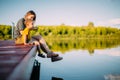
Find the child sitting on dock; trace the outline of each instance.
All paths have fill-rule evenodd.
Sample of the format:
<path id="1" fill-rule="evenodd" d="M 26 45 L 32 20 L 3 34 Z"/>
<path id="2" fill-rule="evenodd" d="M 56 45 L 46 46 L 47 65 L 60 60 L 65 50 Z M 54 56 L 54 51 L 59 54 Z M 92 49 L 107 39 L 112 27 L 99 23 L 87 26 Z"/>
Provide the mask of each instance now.
<path id="1" fill-rule="evenodd" d="M 15 40 L 15 44 L 19 44 L 30 45 L 27 43 L 29 39 L 28 36 L 30 35 L 28 35 L 30 31 L 33 27 L 33 21 L 31 20 L 26 20 L 24 23 L 26 27 L 23 31 L 20 32 L 21 36 L 17 37 Z"/>
<path id="2" fill-rule="evenodd" d="M 57 61 L 62 59 L 62 57 L 59 57 L 59 55 L 51 51 L 48 47 L 45 41 L 42 37 L 41 35 L 33 36 L 30 40 L 28 36 L 29 36 L 29 31 L 33 28 L 35 20 L 36 20 L 36 16 L 35 12 L 31 10 L 32 11 L 28 11 L 25 16 L 25 17 L 19 20 L 15 29 L 14 35 L 15 39 L 15 43 L 18 44 L 22 44 L 26 45 L 33 44 L 37 46 L 37 50 L 39 54 L 37 55 L 44 58 L 45 58 L 45 55 L 41 54 L 40 49 L 41 49 L 47 54 L 47 58 L 51 58 L 52 61 Z"/>

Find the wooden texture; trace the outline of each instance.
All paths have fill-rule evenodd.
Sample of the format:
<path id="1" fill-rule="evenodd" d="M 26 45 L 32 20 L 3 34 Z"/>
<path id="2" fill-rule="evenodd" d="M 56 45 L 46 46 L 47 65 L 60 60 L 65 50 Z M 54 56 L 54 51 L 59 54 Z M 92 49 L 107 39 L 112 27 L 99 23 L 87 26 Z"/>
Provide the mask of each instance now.
<path id="1" fill-rule="evenodd" d="M 23 45 L 15 45 L 14 41 L 12 40 L 7 40 L 5 41 L 0 41 L 0 80 L 6 80 L 6 79 L 10 80 L 14 79 L 12 80 L 17 79 L 29 79 L 27 78 L 29 76 L 27 74 L 27 77 L 25 76 L 19 75 L 20 74 L 24 74 L 21 72 L 21 67 L 22 69 L 24 65 L 25 70 L 28 66 L 25 65 L 30 65 L 26 63 L 30 63 L 29 60 L 30 62 L 30 57 L 31 59 L 34 55 L 35 56 L 36 51 L 36 47 L 32 45 L 27 46 Z M 30 66 L 33 66 L 33 62 L 35 61 L 33 61 Z M 29 72 L 33 71 L 31 70 L 32 71 L 27 71 Z M 19 72 L 21 73 L 17 74 Z M 24 70 L 23 68 L 22 70 Z M 23 78 L 20 78 L 21 77 Z"/>

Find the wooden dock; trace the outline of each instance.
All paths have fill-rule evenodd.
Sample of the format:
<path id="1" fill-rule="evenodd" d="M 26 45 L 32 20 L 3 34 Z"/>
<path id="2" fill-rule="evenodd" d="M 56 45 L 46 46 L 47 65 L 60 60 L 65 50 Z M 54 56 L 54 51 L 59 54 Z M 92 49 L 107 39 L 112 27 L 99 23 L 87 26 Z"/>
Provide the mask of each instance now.
<path id="1" fill-rule="evenodd" d="M 36 56 L 36 46 L 31 45 L 27 46 L 23 45 L 15 45 L 14 41 L 12 40 L 7 40 L 3 41 L 0 41 L 0 80 L 30 80 L 31 75 L 33 67 L 34 59 L 35 54 Z"/>

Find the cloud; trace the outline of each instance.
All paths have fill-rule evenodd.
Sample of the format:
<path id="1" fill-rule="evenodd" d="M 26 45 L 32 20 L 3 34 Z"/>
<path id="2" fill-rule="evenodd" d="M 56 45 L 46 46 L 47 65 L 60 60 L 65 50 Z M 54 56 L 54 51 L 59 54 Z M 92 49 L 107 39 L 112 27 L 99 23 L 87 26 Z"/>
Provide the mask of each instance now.
<path id="1" fill-rule="evenodd" d="M 120 80 L 120 75 L 118 74 L 109 74 L 104 76 L 105 80 Z"/>
<path id="2" fill-rule="evenodd" d="M 120 28 L 120 18 L 113 18 L 115 19 L 105 20 L 99 21 L 98 20 L 97 25 L 108 26 L 113 26 L 119 28 Z"/>
<path id="3" fill-rule="evenodd" d="M 114 25 L 119 25 L 120 23 L 120 18 L 116 18 L 118 19 L 112 19 L 107 22 Z"/>
<path id="4" fill-rule="evenodd" d="M 108 50 L 110 51 L 106 50 L 98 50 L 97 53 L 103 55 L 116 56 L 120 56 L 120 51 L 118 50 Z"/>

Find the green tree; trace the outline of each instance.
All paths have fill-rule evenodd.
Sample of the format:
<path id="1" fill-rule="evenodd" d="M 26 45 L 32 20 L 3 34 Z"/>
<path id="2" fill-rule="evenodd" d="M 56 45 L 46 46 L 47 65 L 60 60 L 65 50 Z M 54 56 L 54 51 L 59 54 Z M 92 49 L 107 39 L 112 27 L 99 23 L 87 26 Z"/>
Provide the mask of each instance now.
<path id="1" fill-rule="evenodd" d="M 94 23 L 93 22 L 89 22 L 88 25 L 88 27 L 94 27 Z"/>

